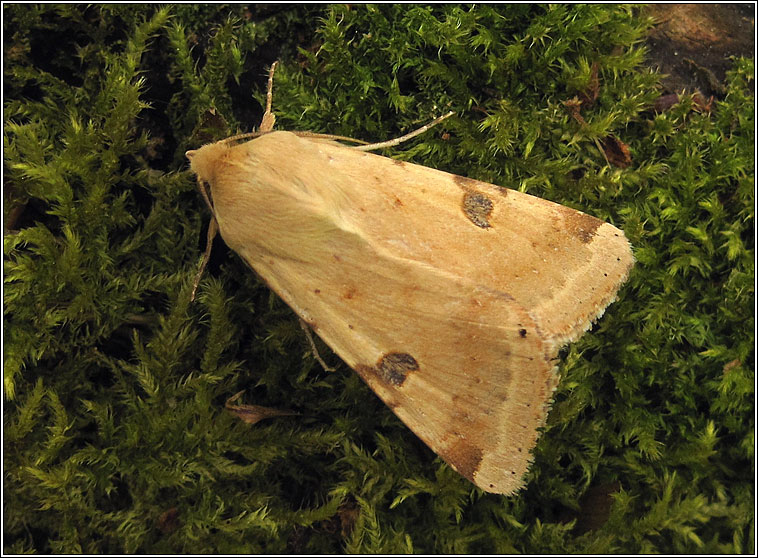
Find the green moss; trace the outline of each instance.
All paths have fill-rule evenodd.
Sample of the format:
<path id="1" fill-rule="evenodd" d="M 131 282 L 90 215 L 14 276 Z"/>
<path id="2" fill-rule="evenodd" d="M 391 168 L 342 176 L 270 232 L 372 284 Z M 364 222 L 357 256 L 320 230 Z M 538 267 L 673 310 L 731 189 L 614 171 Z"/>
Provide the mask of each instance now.
<path id="1" fill-rule="evenodd" d="M 5 37 L 5 292 L 5 552 L 169 553 L 408 552 L 754 553 L 754 182 L 753 60 L 735 59 L 726 83 L 727 95 L 708 113 L 696 113 L 690 96 L 660 115 L 651 110 L 658 93 L 658 76 L 645 68 L 642 41 L 650 24 L 626 5 L 504 6 L 272 6 L 251 12 L 240 6 L 4 5 Z M 249 130 L 261 120 L 267 66 L 281 58 L 273 101 L 279 127 L 327 132 L 375 142 L 400 135 L 452 108 L 457 116 L 391 154 L 396 157 L 550 198 L 623 227 L 639 261 L 617 301 L 593 330 L 564 352 L 561 385 L 524 491 L 509 498 L 481 493 L 438 459 L 345 367 L 327 374 L 314 362 L 294 314 L 219 242 L 194 304 L 188 298 L 202 252 L 208 215 L 186 168 L 183 151 L 211 138 Z M 296 410 L 300 415 L 247 425 L 224 410 L 225 399 L 245 388 L 244 402 Z M 633 164 L 625 169 L 609 165 L 596 145 L 610 133 L 629 146 Z M 598 97 L 577 123 L 563 103 L 593 89 L 593 64 L 598 68 Z M 338 360 L 318 343 L 327 362 Z"/>

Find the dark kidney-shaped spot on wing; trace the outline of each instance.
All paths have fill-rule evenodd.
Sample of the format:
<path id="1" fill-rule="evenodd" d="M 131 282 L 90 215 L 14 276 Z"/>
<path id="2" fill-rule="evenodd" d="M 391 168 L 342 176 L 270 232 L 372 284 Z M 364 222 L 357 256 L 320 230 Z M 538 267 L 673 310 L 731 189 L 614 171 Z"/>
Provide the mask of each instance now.
<path id="1" fill-rule="evenodd" d="M 419 370 L 419 365 L 415 358 L 407 353 L 394 352 L 383 355 L 374 366 L 362 365 L 358 364 L 355 368 L 362 376 L 371 375 L 378 377 L 382 382 L 397 387 L 401 386 L 409 373 Z"/>
<path id="2" fill-rule="evenodd" d="M 493 207 L 493 203 L 489 198 L 482 194 L 477 192 L 466 192 L 464 195 L 462 208 L 467 218 L 478 227 L 483 228 L 489 228 L 490 224 L 488 219 Z"/>
<path id="3" fill-rule="evenodd" d="M 396 386 L 400 386 L 405 380 L 408 373 L 419 370 L 419 366 L 414 357 L 406 353 L 389 353 L 384 355 L 380 360 L 377 366 L 380 376 L 384 381 Z"/>

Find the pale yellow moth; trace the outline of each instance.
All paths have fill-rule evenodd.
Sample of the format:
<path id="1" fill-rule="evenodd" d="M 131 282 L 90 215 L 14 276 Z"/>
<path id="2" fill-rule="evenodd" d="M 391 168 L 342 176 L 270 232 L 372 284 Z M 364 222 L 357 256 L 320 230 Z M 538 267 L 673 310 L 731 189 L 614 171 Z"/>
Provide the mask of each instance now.
<path id="1" fill-rule="evenodd" d="M 557 382 L 556 364 L 559 348 L 579 337 L 615 298 L 635 261 L 624 232 L 592 216 L 530 195 L 364 151 L 400 141 L 351 148 L 316 134 L 272 131 L 274 118 L 270 111 L 272 66 L 267 111 L 256 139 L 237 144 L 238 136 L 187 153 L 200 185 L 209 186 L 209 205 L 224 241 L 351 367 L 415 434 L 460 474 L 487 492 L 510 494 L 520 488 Z"/>

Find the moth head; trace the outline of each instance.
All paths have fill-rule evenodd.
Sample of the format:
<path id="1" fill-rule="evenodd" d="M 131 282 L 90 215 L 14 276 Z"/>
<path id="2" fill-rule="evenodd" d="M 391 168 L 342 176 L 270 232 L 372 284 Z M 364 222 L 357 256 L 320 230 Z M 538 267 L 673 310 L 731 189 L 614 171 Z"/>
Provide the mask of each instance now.
<path id="1" fill-rule="evenodd" d="M 230 146 L 227 142 L 218 142 L 205 145 L 196 150 L 187 151 L 185 155 L 187 156 L 192 170 L 202 182 L 213 183 L 218 165 L 222 162 L 229 150 Z"/>

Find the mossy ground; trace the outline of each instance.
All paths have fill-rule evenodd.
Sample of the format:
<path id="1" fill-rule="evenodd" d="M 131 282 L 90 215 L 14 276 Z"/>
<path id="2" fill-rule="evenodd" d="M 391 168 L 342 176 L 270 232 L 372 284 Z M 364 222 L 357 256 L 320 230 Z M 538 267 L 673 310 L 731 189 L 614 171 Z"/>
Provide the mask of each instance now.
<path id="1" fill-rule="evenodd" d="M 659 77 L 645 68 L 642 41 L 650 24 L 630 7 L 609 5 L 268 7 L 258 12 L 235 6 L 4 5 L 5 57 L 5 205 L 4 332 L 4 551 L 10 553 L 280 553 L 293 552 L 754 553 L 754 161 L 753 60 L 735 59 L 722 97 L 707 112 L 689 95 L 665 112 L 653 111 Z M 618 300 L 591 331 L 563 352 L 559 390 L 524 490 L 511 498 L 481 493 L 433 455 L 345 365 L 329 374 L 315 363 L 293 313 L 218 241 L 195 303 L 188 301 L 209 218 L 182 156 L 186 149 L 259 124 L 267 67 L 280 58 L 273 100 L 279 128 L 319 131 L 376 141 L 399 135 L 452 108 L 456 116 L 391 156 L 539 195 L 589 213 L 625 229 L 638 261 Z M 248 425 L 223 408 L 226 399 L 244 388 L 246 402 L 296 410 L 300 414 Z M 611 134 L 629 148 L 630 165 L 610 165 L 598 147 Z M 564 103 L 583 97 L 582 125 Z M 327 361 L 338 360 L 319 344 Z"/>

